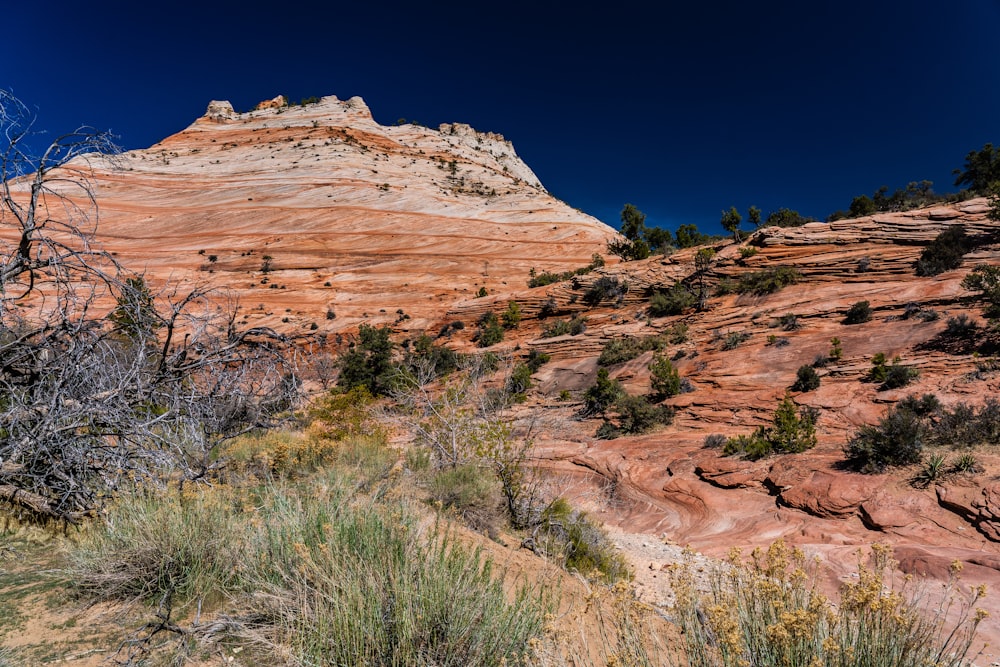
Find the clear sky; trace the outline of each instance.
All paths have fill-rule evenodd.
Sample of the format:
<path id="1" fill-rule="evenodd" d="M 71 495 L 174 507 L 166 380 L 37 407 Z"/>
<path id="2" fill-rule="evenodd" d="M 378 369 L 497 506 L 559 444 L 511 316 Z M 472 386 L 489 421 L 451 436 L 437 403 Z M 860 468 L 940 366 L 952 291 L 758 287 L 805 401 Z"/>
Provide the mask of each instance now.
<path id="1" fill-rule="evenodd" d="M 757 206 L 766 213 L 783 205 L 821 219 L 859 194 L 929 178 L 940 192 L 954 191 L 952 173 L 969 151 L 1000 140 L 1000 0 L 914 0 L 615 2 L 593 4 L 562 2 L 395 1 L 297 2 L 39 0 L 4 3 L 0 83 L 39 111 L 38 127 L 61 133 L 84 123 L 117 133 L 124 148 L 144 148 L 192 123 L 212 99 L 228 99 L 240 111 L 282 92 L 294 100 L 313 95 L 363 96 L 379 123 L 390 124 L 402 117 L 429 125 L 455 121 L 503 134 L 554 195 L 616 227 L 622 205 L 629 201 L 648 214 L 647 222 L 673 229 L 687 222 L 715 232 L 722 208 Z"/>

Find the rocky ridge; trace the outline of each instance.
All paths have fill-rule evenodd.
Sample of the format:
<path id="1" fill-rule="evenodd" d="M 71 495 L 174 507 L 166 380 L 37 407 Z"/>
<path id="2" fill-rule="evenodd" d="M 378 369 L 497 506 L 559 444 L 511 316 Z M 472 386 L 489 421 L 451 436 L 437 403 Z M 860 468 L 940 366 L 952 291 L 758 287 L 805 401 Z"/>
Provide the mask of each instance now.
<path id="1" fill-rule="evenodd" d="M 331 95 L 306 106 L 282 106 L 279 97 L 250 112 L 237 113 L 227 101 L 211 101 L 205 114 L 184 130 L 147 149 L 125 153 L 120 171 L 99 162 L 93 177 L 100 209 L 99 241 L 133 271 L 144 272 L 153 282 L 201 283 L 225 289 L 241 303 L 244 322 L 331 333 L 354 330 L 362 321 L 423 331 L 455 300 L 474 297 L 481 287 L 492 293 L 506 290 L 506 281 L 527 275 L 532 266 L 562 271 L 586 264 L 616 231 L 551 196 L 503 137 L 454 122 L 434 129 L 416 125 L 381 126 L 359 96 L 342 101 Z"/>

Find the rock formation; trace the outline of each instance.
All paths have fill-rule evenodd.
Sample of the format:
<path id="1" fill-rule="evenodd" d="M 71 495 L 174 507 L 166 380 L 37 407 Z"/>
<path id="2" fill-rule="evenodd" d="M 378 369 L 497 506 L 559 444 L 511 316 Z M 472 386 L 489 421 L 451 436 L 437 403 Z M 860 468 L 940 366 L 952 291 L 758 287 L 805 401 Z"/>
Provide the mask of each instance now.
<path id="1" fill-rule="evenodd" d="M 613 229 L 551 197 L 502 135 L 478 132 L 463 124 L 443 124 L 439 130 L 409 124 L 388 127 L 378 124 L 360 96 L 343 101 L 331 96 L 312 104 L 289 106 L 281 95 L 250 112 L 236 113 L 229 102 L 215 101 L 191 126 L 148 149 L 126 153 L 123 172 L 99 167 L 94 179 L 100 201 L 100 242 L 132 270 L 144 273 L 155 282 L 199 282 L 225 289 L 240 302 L 243 322 L 295 330 L 334 333 L 355 330 L 360 323 L 391 324 L 417 332 L 430 327 L 454 301 L 474 297 L 482 286 L 492 295 L 524 283 L 531 268 L 566 271 L 586 264 L 615 234 Z"/>

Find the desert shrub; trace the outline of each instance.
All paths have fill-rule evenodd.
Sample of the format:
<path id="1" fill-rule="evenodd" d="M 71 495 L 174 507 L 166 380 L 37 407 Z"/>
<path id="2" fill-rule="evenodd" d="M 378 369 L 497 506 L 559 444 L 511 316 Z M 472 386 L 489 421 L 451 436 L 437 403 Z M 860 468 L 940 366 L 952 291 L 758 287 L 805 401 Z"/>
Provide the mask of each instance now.
<path id="1" fill-rule="evenodd" d="M 360 324 L 358 339 L 339 360 L 340 372 L 337 383 L 342 389 L 349 390 L 363 385 L 372 395 L 385 395 L 390 391 L 395 370 L 392 358 L 394 345 L 390 339 L 391 329 L 387 326 L 377 328 L 366 324 Z"/>
<path id="2" fill-rule="evenodd" d="M 534 268 L 530 270 L 529 275 L 528 287 L 533 288 L 555 283 L 571 279 L 577 276 L 584 275 L 592 271 L 605 265 L 605 260 L 599 253 L 593 253 L 591 264 L 571 271 L 556 273 L 545 271 L 541 273 L 536 273 Z"/>
<path id="3" fill-rule="evenodd" d="M 776 409 L 770 425 L 758 427 L 752 434 L 736 436 L 727 440 L 723 449 L 723 455 L 741 454 L 752 461 L 777 453 L 800 453 L 816 445 L 815 426 L 819 414 L 813 409 L 804 406 L 797 410 L 791 396 L 787 392 Z"/>
<path id="4" fill-rule="evenodd" d="M 679 322 L 661 334 L 637 338 L 620 338 L 609 340 L 604 346 L 598 358 L 598 364 L 602 366 L 609 366 L 625 362 L 635 358 L 647 351 L 662 351 L 670 344 L 677 344 L 685 341 L 687 336 L 687 325 Z"/>
<path id="5" fill-rule="evenodd" d="M 722 344 L 721 349 L 725 351 L 733 350 L 734 349 L 746 341 L 751 337 L 751 334 L 741 331 L 734 331 L 727 334 Z"/>
<path id="6" fill-rule="evenodd" d="M 741 259 L 746 259 L 754 256 L 758 254 L 758 248 L 751 246 L 744 246 L 739 248 L 739 252 Z"/>
<path id="7" fill-rule="evenodd" d="M 557 304 L 555 300 L 550 297 L 541 304 L 538 314 L 539 319 L 544 319 L 557 313 Z"/>
<path id="8" fill-rule="evenodd" d="M 578 335 L 583 333 L 586 329 L 586 318 L 582 316 L 575 316 L 570 319 L 557 321 L 548 326 L 541 334 L 542 337 L 553 337 L 565 335 Z"/>
<path id="9" fill-rule="evenodd" d="M 503 512 L 495 478 L 476 464 L 464 464 L 459 466 L 441 468 L 433 472 L 427 482 L 429 500 L 443 509 L 453 513 L 472 529 L 493 535 L 497 530 L 498 520 L 503 516 Z"/>
<path id="10" fill-rule="evenodd" d="M 964 255 L 974 248 L 974 243 L 966 233 L 964 227 L 957 225 L 948 228 L 941 232 L 929 245 L 925 247 L 915 265 L 916 275 L 921 276 L 933 276 L 959 267 L 962 263 Z"/>
<path id="11" fill-rule="evenodd" d="M 858 569 L 841 588 L 836 604 L 820 593 L 816 584 L 825 577 L 807 555 L 778 541 L 765 550 L 756 549 L 749 558 L 735 551 L 726 563 L 707 571 L 688 554 L 671 572 L 671 586 L 677 597 L 672 615 L 682 630 L 682 648 L 688 665 L 695 667 L 736 667 L 740 665 L 820 665 L 831 667 L 922 667 L 929 664 L 944 667 L 970 667 L 969 653 L 979 623 L 986 615 L 976 608 L 985 592 L 979 589 L 969 594 L 957 579 L 957 567 L 942 592 L 945 602 L 937 602 L 909 578 L 896 577 L 897 565 L 891 558 L 891 548 L 882 544 L 873 545 L 870 554 L 858 552 Z M 650 661 L 633 664 L 654 664 Z"/>
<path id="12" fill-rule="evenodd" d="M 502 324 L 505 329 L 513 329 L 517 328 L 521 320 L 522 316 L 521 308 L 517 302 L 512 300 L 508 302 L 508 307 L 501 315 L 501 320 Z"/>
<path id="13" fill-rule="evenodd" d="M 72 549 L 72 585 L 83 594 L 104 599 L 141 600 L 156 606 L 160 621 L 174 623 L 173 612 L 191 609 L 195 601 L 209 610 L 229 600 L 254 619 L 253 627 L 235 630 L 232 639 L 274 648 L 263 661 L 315 665 L 471 665 L 496 667 L 521 663 L 530 639 L 539 635 L 548 606 L 544 594 L 508 584 L 482 552 L 464 547 L 440 523 L 423 532 L 402 500 L 389 500 L 382 493 L 367 495 L 348 469 L 341 469 L 294 484 L 275 484 L 251 489 L 201 488 L 188 493 L 121 498 L 109 511 L 108 520 L 89 529 Z M 455 479 L 440 494 L 453 506 L 473 507 L 490 497 L 471 472 L 454 470 Z"/>
<path id="14" fill-rule="evenodd" d="M 814 219 L 803 216 L 796 211 L 784 207 L 769 213 L 764 222 L 764 226 L 795 227 L 801 226 L 809 222 L 813 222 Z"/>
<path id="15" fill-rule="evenodd" d="M 909 410 L 921 417 L 926 417 L 934 414 L 940 410 L 941 406 L 940 402 L 934 394 L 928 393 L 919 397 L 913 394 L 909 395 L 900 401 L 897 405 L 899 409 L 904 409 Z"/>
<path id="16" fill-rule="evenodd" d="M 871 320 L 872 314 L 869 301 L 865 300 L 854 303 L 846 313 L 843 323 L 848 325 L 863 323 Z"/>
<path id="17" fill-rule="evenodd" d="M 666 290 L 658 290 L 651 295 L 648 308 L 649 315 L 653 317 L 661 317 L 680 314 L 696 305 L 697 297 L 694 293 L 680 282 L 676 282 Z"/>
<path id="18" fill-rule="evenodd" d="M 715 296 L 725 296 L 725 295 L 738 293 L 738 282 L 728 277 L 721 277 L 716 285 L 714 292 Z"/>
<path id="19" fill-rule="evenodd" d="M 962 314 L 949 318 L 946 323 L 945 334 L 950 337 L 962 339 L 974 338 L 978 331 L 978 323 L 966 314 Z"/>
<path id="20" fill-rule="evenodd" d="M 837 337 L 832 337 L 830 343 L 831 343 L 831 347 L 828 355 L 830 359 L 836 361 L 841 359 L 843 355 L 843 350 L 841 344 L 841 340 Z"/>
<path id="21" fill-rule="evenodd" d="M 888 411 L 878 424 L 862 426 L 850 439 L 845 447 L 844 452 L 849 466 L 864 473 L 880 473 L 889 467 L 914 464 L 920 461 L 927 433 L 925 421 L 916 413 L 910 409 L 898 405 Z"/>
<path id="22" fill-rule="evenodd" d="M 615 407 L 618 417 L 618 429 L 625 434 L 638 434 L 646 432 L 657 426 L 671 424 L 675 414 L 673 406 L 651 404 L 645 397 L 625 395 L 616 400 Z"/>
<path id="23" fill-rule="evenodd" d="M 204 491 L 183 499 L 178 494 L 154 493 L 124 496 L 107 511 L 106 521 L 97 522 L 70 554 L 70 569 L 74 588 L 88 597 L 105 600 L 139 600 L 156 604 L 169 596 L 175 606 L 182 609 L 200 597 L 217 601 L 227 594 L 235 592 L 240 586 L 239 573 L 244 559 L 241 547 L 246 543 L 239 524 L 233 520 L 226 496 L 221 492 Z"/>
<path id="24" fill-rule="evenodd" d="M 988 397 L 984 403 L 978 410 L 973 406 L 963 402 L 958 403 L 950 408 L 939 408 L 935 413 L 937 418 L 930 426 L 929 440 L 937 445 L 968 449 L 984 444 L 993 445 L 1000 444 L 1000 403 L 993 397 Z"/>
<path id="25" fill-rule="evenodd" d="M 533 539 L 536 547 L 548 555 L 558 558 L 565 569 L 578 572 L 589 578 L 596 578 L 608 583 L 632 578 L 627 562 L 600 527 L 588 519 L 585 513 L 574 509 L 563 498 L 557 498 L 543 510 L 540 523 L 533 531 Z"/>
<path id="26" fill-rule="evenodd" d="M 614 300 L 619 301 L 627 291 L 627 285 L 616 277 L 612 276 L 602 276 L 595 281 L 592 286 L 585 291 L 582 298 L 584 303 L 590 306 L 596 306 L 604 301 Z"/>
<path id="27" fill-rule="evenodd" d="M 457 370 L 462 359 L 461 355 L 447 347 L 434 344 L 430 336 L 424 334 L 412 341 L 410 348 L 405 356 L 402 364 L 404 368 L 412 372 L 418 368 L 428 370 L 435 376 L 442 376 Z"/>
<path id="28" fill-rule="evenodd" d="M 780 317 L 778 321 L 780 328 L 784 331 L 798 331 L 802 326 L 798 319 L 797 315 L 793 314 L 787 314 Z"/>
<path id="29" fill-rule="evenodd" d="M 886 367 L 886 377 L 880 388 L 887 390 L 895 389 L 903 387 L 907 385 L 919 376 L 919 370 L 894 362 Z"/>
<path id="30" fill-rule="evenodd" d="M 482 298 L 488 296 L 488 292 L 486 287 L 485 286 L 481 286 L 477 292 L 477 298 Z"/>
<path id="31" fill-rule="evenodd" d="M 480 348 L 490 347 L 503 341 L 504 337 L 504 329 L 501 325 L 495 314 L 491 312 L 487 312 L 480 320 L 479 324 L 479 328 L 474 338 Z"/>
<path id="32" fill-rule="evenodd" d="M 711 434 L 705 437 L 703 445 L 705 448 L 712 449 L 719 449 L 723 448 L 727 440 L 726 436 L 719 434 Z"/>
<path id="33" fill-rule="evenodd" d="M 811 391 L 817 389 L 820 385 L 820 378 L 813 366 L 807 365 L 799 366 L 797 373 L 797 378 L 795 382 L 791 387 L 792 391 L 805 392 Z"/>
<path id="34" fill-rule="evenodd" d="M 532 349 L 527 356 L 525 363 L 532 373 L 537 372 L 541 367 L 543 365 L 551 360 L 551 355 L 541 352 L 536 349 Z"/>
<path id="35" fill-rule="evenodd" d="M 308 432 L 310 437 L 338 441 L 353 437 L 371 436 L 384 437 L 386 433 L 385 428 L 373 414 L 372 409 L 375 399 L 363 385 L 345 392 L 339 391 L 326 392 L 314 400 L 306 412 L 309 422 Z"/>
<path id="36" fill-rule="evenodd" d="M 619 438 L 623 435 L 622 431 L 611 421 L 605 420 L 598 428 L 595 433 L 595 438 L 603 440 L 611 440 Z"/>
<path id="37" fill-rule="evenodd" d="M 801 275 L 794 267 L 781 266 L 744 274 L 739 277 L 736 289 L 739 294 L 750 293 L 757 295 L 764 295 L 773 293 L 789 285 L 797 283 L 801 279 Z"/>
<path id="38" fill-rule="evenodd" d="M 872 366 L 867 376 L 868 381 L 881 383 L 879 389 L 884 390 L 896 389 L 907 385 L 919 376 L 918 370 L 900 363 L 900 357 L 895 357 L 891 363 L 887 363 L 884 353 L 877 353 L 872 360 Z"/>
<path id="39" fill-rule="evenodd" d="M 334 482 L 335 496 L 321 488 L 312 492 L 320 499 L 277 497 L 262 508 L 262 524 L 251 553 L 260 554 L 248 593 L 256 624 L 267 628 L 268 639 L 289 647 L 295 663 L 317 665 L 355 665 L 454 664 L 492 666 L 518 663 L 529 639 L 539 633 L 546 606 L 541 596 L 522 586 L 505 595 L 502 577 L 481 551 L 465 548 L 439 524 L 422 537 L 415 521 L 400 504 L 381 503 L 345 493 L 342 482 Z"/>
<path id="40" fill-rule="evenodd" d="M 584 402 L 583 414 L 587 416 L 594 415 L 602 415 L 624 395 L 624 390 L 618 381 L 610 378 L 607 368 L 599 368 L 595 385 L 586 390 L 583 397 Z"/>
<path id="41" fill-rule="evenodd" d="M 531 386 L 531 368 L 525 363 L 521 363 L 514 366 L 506 382 L 505 388 L 508 393 L 515 396 L 524 394 Z"/>
<path id="42" fill-rule="evenodd" d="M 653 359 L 648 368 L 651 380 L 651 388 L 655 396 L 662 398 L 672 397 L 680 393 L 681 379 L 677 370 L 672 363 L 669 357 L 658 353 Z"/>
<path id="43" fill-rule="evenodd" d="M 1000 266 L 993 266 L 981 264 L 973 268 L 971 272 L 964 277 L 961 284 L 963 288 L 973 291 L 979 292 L 981 298 L 986 301 L 983 311 L 984 316 L 992 320 L 1000 319 Z"/>

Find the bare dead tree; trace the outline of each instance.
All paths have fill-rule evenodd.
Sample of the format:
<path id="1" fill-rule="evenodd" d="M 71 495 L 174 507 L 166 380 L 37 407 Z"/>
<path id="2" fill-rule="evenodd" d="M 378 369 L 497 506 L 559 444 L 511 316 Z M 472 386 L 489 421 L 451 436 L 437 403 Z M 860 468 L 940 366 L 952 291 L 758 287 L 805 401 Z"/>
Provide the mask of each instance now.
<path id="1" fill-rule="evenodd" d="M 54 140 L 37 157 L 28 149 L 35 117 L 10 93 L 0 90 L 0 128 L 3 134 L 0 167 L 0 500 L 39 516 L 74 521 L 99 506 L 111 494 L 142 484 L 163 484 L 167 479 L 204 480 L 216 464 L 214 454 L 225 440 L 269 424 L 292 406 L 298 391 L 291 341 L 268 328 L 238 329 L 235 304 L 220 303 L 220 295 L 202 287 L 153 293 L 142 276 L 131 276 L 94 242 L 98 209 L 90 165 L 115 166 L 116 150 L 108 134 L 84 127 Z"/>

